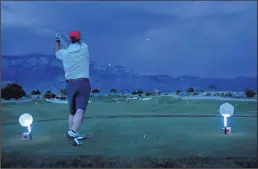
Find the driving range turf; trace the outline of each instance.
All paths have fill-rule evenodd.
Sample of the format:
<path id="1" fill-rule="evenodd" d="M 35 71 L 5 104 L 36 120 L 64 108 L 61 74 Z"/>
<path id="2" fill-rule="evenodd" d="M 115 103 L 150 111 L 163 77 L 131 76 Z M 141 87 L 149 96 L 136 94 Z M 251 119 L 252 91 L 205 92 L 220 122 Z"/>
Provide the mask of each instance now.
<path id="1" fill-rule="evenodd" d="M 127 103 L 122 99 L 120 103 L 112 103 L 112 97 L 99 97 L 91 98 L 92 102 L 88 106 L 85 120 L 81 128 L 80 133 L 89 135 L 89 138 L 83 141 L 83 145 L 79 147 L 72 146 L 72 142 L 65 137 L 68 125 L 67 123 L 68 105 L 51 103 L 44 101 L 33 101 L 29 103 L 1 103 L 2 111 L 1 115 L 2 147 L 2 167 L 121 167 L 257 167 L 257 102 L 201 100 L 186 100 L 170 97 L 156 97 L 149 101 L 137 100 Z M 228 135 L 224 135 L 222 131 L 223 125 L 223 119 L 218 112 L 219 106 L 224 102 L 232 103 L 235 107 L 235 113 L 233 117 L 229 118 L 229 124 L 232 128 L 232 134 Z M 29 141 L 21 141 L 21 135 L 24 130 L 18 123 L 18 117 L 24 113 L 30 113 L 34 119 L 32 126 L 33 140 Z"/>

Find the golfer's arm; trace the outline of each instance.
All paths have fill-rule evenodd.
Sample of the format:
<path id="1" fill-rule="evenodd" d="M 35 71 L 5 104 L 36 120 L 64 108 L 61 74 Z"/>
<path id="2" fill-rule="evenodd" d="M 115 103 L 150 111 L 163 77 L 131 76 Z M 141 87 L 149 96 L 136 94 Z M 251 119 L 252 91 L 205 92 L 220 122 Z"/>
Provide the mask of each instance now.
<path id="1" fill-rule="evenodd" d="M 56 52 L 60 50 L 61 49 L 60 46 L 60 41 L 58 42 L 57 40 L 55 47 L 55 54 L 56 56 Z"/>

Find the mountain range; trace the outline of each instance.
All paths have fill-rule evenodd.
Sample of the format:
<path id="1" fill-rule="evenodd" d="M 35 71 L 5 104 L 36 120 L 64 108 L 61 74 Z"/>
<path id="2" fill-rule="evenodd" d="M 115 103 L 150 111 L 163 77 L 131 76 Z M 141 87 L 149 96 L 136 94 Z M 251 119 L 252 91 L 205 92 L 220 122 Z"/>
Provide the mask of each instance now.
<path id="1" fill-rule="evenodd" d="M 107 64 L 102 64 L 94 62 L 90 62 L 90 79 L 92 88 L 98 88 L 102 92 L 109 92 L 111 88 L 115 88 L 121 92 L 141 89 L 145 91 L 152 91 L 156 88 L 162 92 L 173 92 L 178 89 L 183 91 L 190 87 L 197 89 L 207 90 L 208 86 L 212 84 L 216 86 L 216 90 L 224 91 L 227 90 L 242 91 L 247 88 L 257 90 L 257 77 L 240 77 L 232 79 L 212 78 L 205 78 L 190 76 L 171 77 L 167 75 L 160 75 L 146 76 L 135 73 L 121 66 L 115 66 Z M 64 74 L 61 61 L 56 59 L 55 56 L 39 54 L 29 54 L 27 55 L 21 55 L 17 56 L 7 55 L 2 56 L 2 87 L 9 82 L 16 82 L 20 84 L 28 91 L 35 89 L 38 89 L 42 91 L 51 90 L 56 92 L 65 87 Z"/>

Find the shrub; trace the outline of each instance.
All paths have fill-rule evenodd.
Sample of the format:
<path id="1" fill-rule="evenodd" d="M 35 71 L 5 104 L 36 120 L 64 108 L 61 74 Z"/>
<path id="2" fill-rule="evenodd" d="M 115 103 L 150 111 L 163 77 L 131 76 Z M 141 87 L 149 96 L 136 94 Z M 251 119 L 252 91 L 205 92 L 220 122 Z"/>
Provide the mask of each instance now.
<path id="1" fill-rule="evenodd" d="M 192 88 L 188 88 L 187 91 L 189 93 L 193 93 L 194 91 L 194 89 Z"/>
<path id="2" fill-rule="evenodd" d="M 62 95 L 66 96 L 67 95 L 67 91 L 64 87 L 64 89 L 60 89 L 62 90 L 60 91 Z"/>
<path id="3" fill-rule="evenodd" d="M 206 96 L 211 96 L 213 94 L 209 93 L 206 93 Z"/>
<path id="4" fill-rule="evenodd" d="M 56 94 L 52 93 L 51 92 L 51 96 L 50 94 L 51 98 L 56 98 Z"/>
<path id="5" fill-rule="evenodd" d="M 56 94 L 55 94 L 50 91 L 46 91 L 44 95 L 44 98 L 47 99 L 56 98 Z"/>
<path id="6" fill-rule="evenodd" d="M 136 90 L 138 91 L 134 91 L 133 90 L 132 95 L 137 95 L 141 96 L 144 92 L 141 90 Z"/>
<path id="7" fill-rule="evenodd" d="M 178 95 L 182 92 L 180 90 L 176 90 L 176 95 Z"/>
<path id="8" fill-rule="evenodd" d="M 140 96 L 141 97 L 144 92 L 141 90 L 138 90 L 137 92 L 139 97 Z"/>
<path id="9" fill-rule="evenodd" d="M 113 90 L 112 88 L 110 92 L 113 93 L 117 93 L 117 90 L 113 88 Z"/>
<path id="10" fill-rule="evenodd" d="M 228 92 L 223 95 L 226 97 L 232 97 L 234 95 L 230 92 Z"/>
<path id="11" fill-rule="evenodd" d="M 25 96 L 26 94 L 25 90 L 18 84 L 16 83 L 11 83 L 7 84 L 4 88 L 1 89 L 1 98 L 5 99 L 6 100 L 12 99 L 16 99 L 16 100 L 21 98 Z"/>
<path id="12" fill-rule="evenodd" d="M 101 91 L 99 89 L 94 89 L 91 91 L 93 94 L 98 93 Z"/>
<path id="13" fill-rule="evenodd" d="M 198 92 L 194 92 L 192 93 L 193 95 L 194 96 L 198 95 Z"/>
<path id="14" fill-rule="evenodd" d="M 52 94 L 51 93 L 51 91 L 49 90 L 44 93 Z"/>
<path id="15" fill-rule="evenodd" d="M 133 91 L 132 94 L 133 95 L 137 95 L 138 94 L 137 91 Z"/>
<path id="16" fill-rule="evenodd" d="M 41 95 L 41 92 L 38 90 L 32 90 L 30 94 L 31 95 Z"/>
<path id="17" fill-rule="evenodd" d="M 54 98 L 62 100 L 66 100 L 66 97 L 62 96 L 57 96 Z"/>
<path id="18" fill-rule="evenodd" d="M 247 98 L 251 98 L 255 96 L 256 95 L 255 91 L 254 91 L 250 89 L 245 89 L 244 94 L 245 92 L 245 95 Z"/>
<path id="19" fill-rule="evenodd" d="M 142 90 L 137 90 L 137 93 L 140 95 L 144 93 Z"/>
<path id="20" fill-rule="evenodd" d="M 214 93 L 214 96 L 221 96 L 220 93 Z"/>
<path id="21" fill-rule="evenodd" d="M 147 96 L 151 96 L 153 94 L 150 92 L 146 92 L 145 95 Z"/>
<path id="22" fill-rule="evenodd" d="M 204 90 L 200 90 L 200 92 L 204 92 Z"/>
<path id="23" fill-rule="evenodd" d="M 45 99 L 50 99 L 51 98 L 51 94 L 47 93 L 45 93 L 44 96 Z"/>

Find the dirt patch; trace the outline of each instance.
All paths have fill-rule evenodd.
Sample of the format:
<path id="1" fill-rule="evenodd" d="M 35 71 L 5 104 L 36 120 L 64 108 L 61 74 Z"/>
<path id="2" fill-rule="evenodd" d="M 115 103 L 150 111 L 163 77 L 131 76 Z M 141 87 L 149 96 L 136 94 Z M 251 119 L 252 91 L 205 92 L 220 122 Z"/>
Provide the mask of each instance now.
<path id="1" fill-rule="evenodd" d="M 51 156 L 27 156 L 20 154 L 13 154 L 9 153 L 7 154 L 1 154 L 2 168 L 26 168 L 30 167 L 41 168 L 66 168 L 70 167 L 91 168 L 135 168 L 144 168 L 148 167 L 153 168 L 184 168 L 188 167 L 193 168 L 201 168 L 205 167 L 209 168 L 213 167 L 220 168 L 218 167 L 229 168 L 257 168 L 257 157 L 241 158 L 234 158 L 228 157 L 224 158 L 206 157 L 189 157 L 177 159 L 172 159 L 164 157 L 137 157 L 121 156 L 117 157 L 91 156 L 57 156 L 59 157 Z"/>

